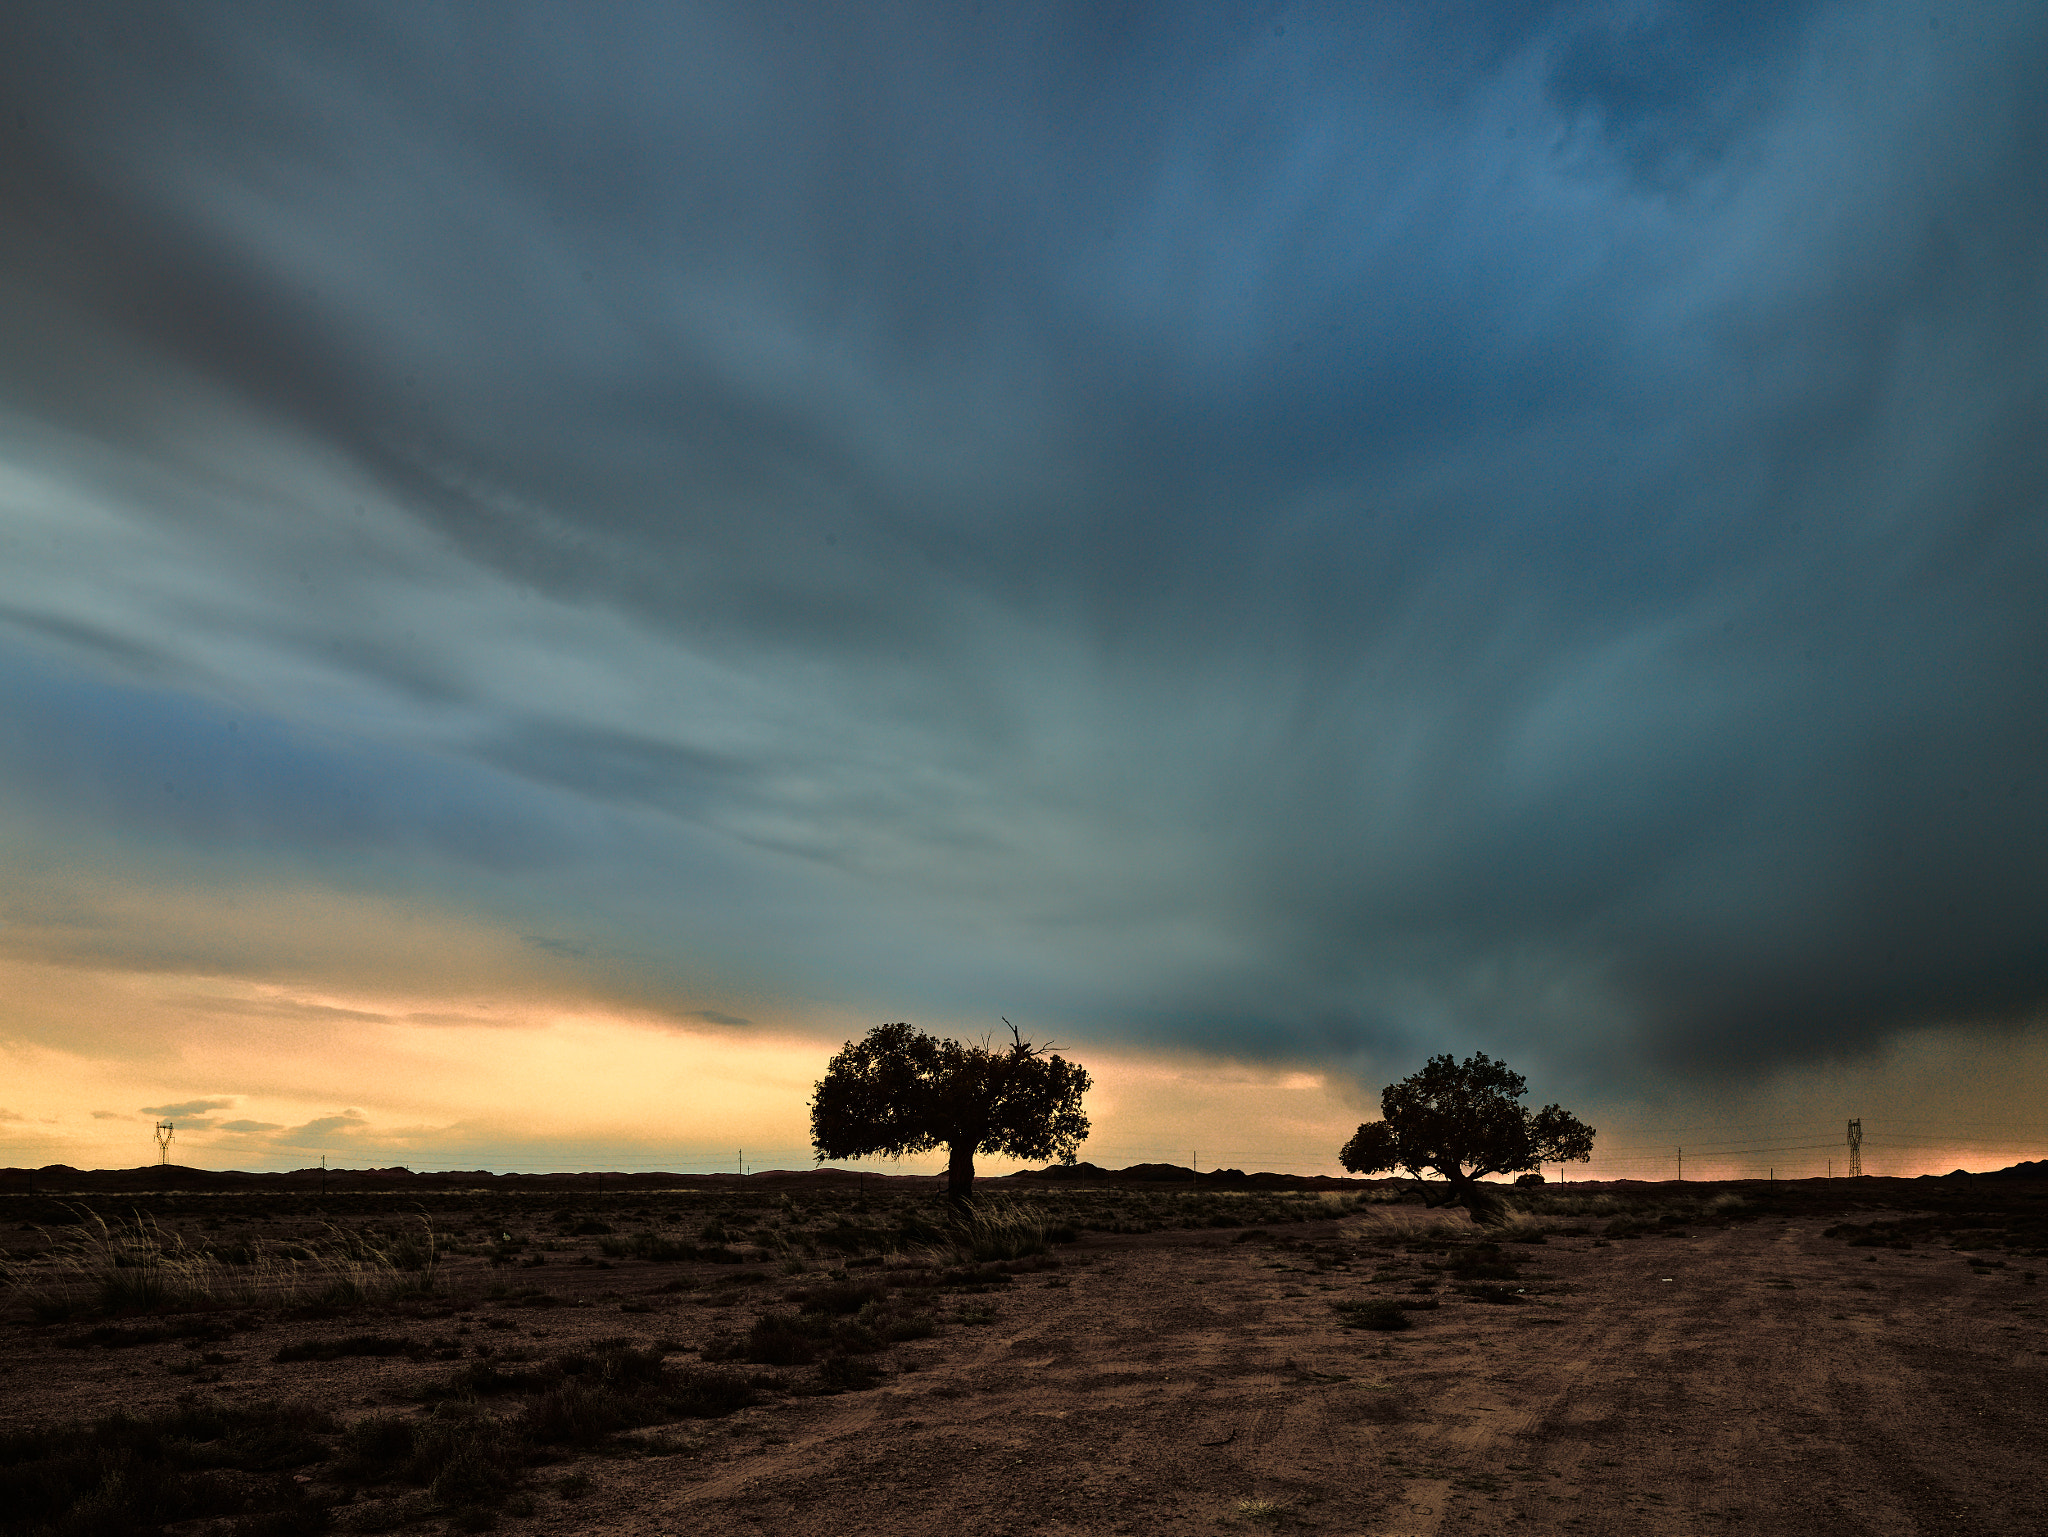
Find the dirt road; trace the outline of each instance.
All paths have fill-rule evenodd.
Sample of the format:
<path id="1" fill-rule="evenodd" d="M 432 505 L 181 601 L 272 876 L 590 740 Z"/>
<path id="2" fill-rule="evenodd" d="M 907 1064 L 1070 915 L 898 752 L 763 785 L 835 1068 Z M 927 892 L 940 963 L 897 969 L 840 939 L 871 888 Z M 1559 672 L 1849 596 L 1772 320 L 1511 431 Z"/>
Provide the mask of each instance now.
<path id="1" fill-rule="evenodd" d="M 1599 1239 L 1586 1229 L 1484 1251 L 1479 1230 L 1428 1237 L 1436 1215 L 1381 1207 L 1264 1233 L 1199 1230 L 1085 1236 L 1051 1268 L 936 1298 L 937 1333 L 890 1347 L 874 1388 L 825 1396 L 789 1393 L 723 1418 L 652 1427 L 523 1472 L 522 1494 L 494 1514 L 504 1532 L 573 1537 L 758 1532 L 778 1537 L 1055 1537 L 1277 1530 L 1347 1537 L 1552 1532 L 1588 1537 L 2048 1534 L 2048 1325 L 2021 1253 L 1859 1247 L 1822 1236 L 1828 1217 L 1775 1216 L 1681 1233 L 1650 1218 L 1646 1237 Z M 249 1409 L 297 1401 L 352 1418 L 433 1414 L 430 1386 L 464 1363 L 534 1361 L 628 1336 L 685 1360 L 780 1302 L 777 1278 L 676 1280 L 686 1267 L 629 1262 L 610 1267 L 556 1245 L 547 1310 L 483 1289 L 514 1274 L 473 1257 L 413 1316 L 248 1321 L 231 1339 L 90 1347 L 81 1324 L 19 1328 L 1 1364 L 0 1425 L 19 1428 L 204 1401 Z M 434 1337 L 432 1353 L 337 1359 L 279 1347 L 376 1328 Z M 399 1519 L 387 1496 L 338 1487 L 335 1530 L 447 1527 L 429 1505 Z M 1345 1327 L 1369 1302 L 1406 1303 L 1414 1327 L 1392 1333 Z"/>
<path id="2" fill-rule="evenodd" d="M 1028 1280 L 999 1298 L 983 1331 L 904 1352 L 906 1369 L 873 1393 L 794 1401 L 739 1415 L 701 1458 L 593 1465 L 594 1488 L 571 1509 L 548 1502 L 531 1523 L 543 1532 L 661 1533 L 720 1530 L 800 1534 L 1095 1534 L 1271 1529 L 1409 1537 L 1518 1531 L 1594 1534 L 1916 1534 L 2048 1532 L 2048 1339 L 2034 1287 L 2015 1268 L 1979 1275 L 1948 1249 L 1859 1251 L 1820 1236 L 1821 1221 L 1768 1222 L 1595 1246 L 1590 1237 L 1555 1239 L 1531 1253 L 1530 1271 L 1569 1289 L 1508 1306 L 1448 1299 L 1401 1334 L 1345 1331 L 1332 1302 L 1413 1289 L 1408 1270 L 1373 1283 L 1371 1268 L 1413 1264 L 1394 1235 L 1365 1218 L 1334 1225 L 1305 1251 L 1183 1233 L 1088 1241 L 1054 1281 Z"/>

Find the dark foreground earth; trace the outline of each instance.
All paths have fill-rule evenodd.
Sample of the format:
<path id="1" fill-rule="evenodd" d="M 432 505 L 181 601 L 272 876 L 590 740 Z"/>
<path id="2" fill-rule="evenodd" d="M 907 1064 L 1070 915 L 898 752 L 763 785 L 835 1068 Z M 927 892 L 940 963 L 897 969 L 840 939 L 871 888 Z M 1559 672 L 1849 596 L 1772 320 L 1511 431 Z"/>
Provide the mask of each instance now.
<path id="1" fill-rule="evenodd" d="M 0 1335 L 0 1533 L 420 1531 L 879 1534 L 1306 1533 L 1920 1534 L 2048 1532 L 2048 1333 L 2036 1271 L 2048 1270 L 2048 1186 L 2020 1180 L 1586 1188 L 1534 1192 L 1505 1231 L 1389 1199 L 1396 1190 L 1213 1192 L 1167 1186 L 1005 1183 L 975 1227 L 958 1228 L 928 1189 L 792 1181 L 757 1189 L 43 1193 L 0 1196 L 9 1283 Z"/>

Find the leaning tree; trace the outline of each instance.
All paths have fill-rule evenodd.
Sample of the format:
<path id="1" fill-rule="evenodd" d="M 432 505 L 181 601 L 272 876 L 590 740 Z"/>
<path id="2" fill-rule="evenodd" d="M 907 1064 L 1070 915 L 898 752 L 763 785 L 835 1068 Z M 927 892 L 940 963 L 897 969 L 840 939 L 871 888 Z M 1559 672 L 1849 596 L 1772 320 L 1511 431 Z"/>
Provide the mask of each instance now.
<path id="1" fill-rule="evenodd" d="M 825 1077 L 814 1086 L 812 1138 L 818 1161 L 915 1154 L 943 1147 L 949 1149 L 948 1198 L 961 1208 L 970 1200 L 976 1152 L 1028 1160 L 1072 1159 L 1090 1129 L 1080 1101 L 1092 1083 L 1085 1069 L 1051 1053 L 1051 1046 L 1026 1043 L 1013 1025 L 1010 1046 L 972 1045 L 928 1035 L 903 1022 L 880 1025 L 859 1042 L 849 1042 L 829 1061 Z"/>
<path id="2" fill-rule="evenodd" d="M 1504 1205 L 1493 1190 L 1479 1182 L 1488 1176 L 1536 1169 L 1543 1163 L 1590 1160 L 1595 1131 L 1555 1104 L 1533 1111 L 1519 1103 L 1527 1089 L 1523 1076 L 1480 1053 L 1460 1064 L 1447 1054 L 1431 1058 L 1422 1070 L 1382 1091 L 1383 1120 L 1362 1125 L 1338 1155 L 1344 1168 L 1366 1176 L 1402 1168 L 1419 1181 L 1434 1171 L 1448 1186 L 1441 1199 L 1427 1199 L 1430 1206 L 1462 1204 L 1481 1222 L 1500 1223 Z"/>

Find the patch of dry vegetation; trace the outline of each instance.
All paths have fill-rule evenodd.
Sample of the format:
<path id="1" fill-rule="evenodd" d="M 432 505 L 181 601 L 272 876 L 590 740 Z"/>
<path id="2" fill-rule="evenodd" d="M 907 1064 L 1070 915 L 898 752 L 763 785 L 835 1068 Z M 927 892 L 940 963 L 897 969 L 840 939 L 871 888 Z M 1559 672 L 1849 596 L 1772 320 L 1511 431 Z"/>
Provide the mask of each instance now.
<path id="1" fill-rule="evenodd" d="M 1173 1254 L 1223 1254 L 1366 1359 L 1392 1358 L 1479 1318 L 1556 1323 L 1563 1284 L 1544 1271 L 1545 1259 L 1597 1246 L 1714 1228 L 1784 1209 L 1773 1191 L 1513 1192 L 1507 1224 L 1482 1229 L 1462 1209 L 1428 1210 L 1412 1186 L 1330 1193 L 1077 1188 L 996 1193 L 964 1221 L 936 1199 L 784 1193 L 637 1195 L 587 1202 L 449 1197 L 396 1219 L 385 1202 L 166 1198 L 103 1212 L 82 1201 L 6 1227 L 0 1274 L 14 1322 L 49 1355 L 67 1348 L 168 1371 L 155 1412 L 107 1415 L 0 1435 L 0 1533 L 7 1537 L 97 1537 L 204 1519 L 237 1533 L 402 1530 L 430 1522 L 474 1530 L 592 1487 L 578 1459 L 707 1456 L 704 1424 L 766 1401 L 859 1392 L 937 1358 L 951 1336 L 993 1321 L 1020 1284 L 1079 1299 L 1105 1276 L 1056 1252 L 1083 1233 L 1190 1235 Z M 1863 1214 L 1828 1231 L 1870 1249 L 1942 1240 L 2001 1277 L 2006 1256 L 2040 1249 L 2039 1218 L 1957 1210 L 1939 1216 Z M 1327 1395 L 1336 1421 L 1393 1424 L 1417 1413 L 1405 1389 L 1346 1377 L 1339 1359 L 1294 1384 Z M 649 1318 L 650 1337 L 604 1336 L 597 1307 Z M 1311 1519 L 1299 1505 L 1233 1513 L 1249 1526 Z M 373 1410 L 325 1384 L 375 1385 Z M 248 1395 L 211 1404 L 195 1388 Z M 252 1359 L 247 1335 L 276 1331 Z"/>

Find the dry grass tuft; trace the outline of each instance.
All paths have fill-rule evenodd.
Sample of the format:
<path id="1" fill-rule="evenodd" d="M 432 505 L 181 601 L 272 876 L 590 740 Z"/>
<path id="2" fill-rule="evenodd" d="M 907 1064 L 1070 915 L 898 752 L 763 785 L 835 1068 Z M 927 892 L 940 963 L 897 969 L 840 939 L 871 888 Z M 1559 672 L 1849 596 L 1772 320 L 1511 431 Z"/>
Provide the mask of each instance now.
<path id="1" fill-rule="evenodd" d="M 52 1322 L 91 1312 L 114 1315 L 260 1306 L 346 1308 L 430 1294 L 437 1286 L 440 1246 L 427 1220 L 393 1240 L 375 1245 L 358 1233 L 334 1228 L 310 1243 L 252 1242 L 225 1252 L 194 1246 L 143 1214 L 112 1222 L 87 1212 L 77 1234 L 57 1238 L 35 1268 L 18 1262 L 0 1265 L 0 1286 L 20 1298 L 39 1321 Z"/>

